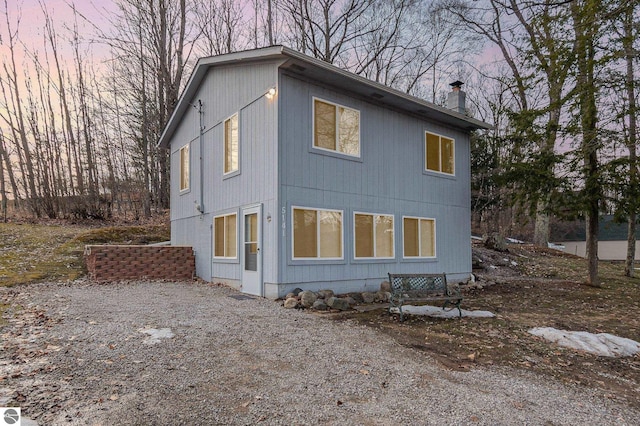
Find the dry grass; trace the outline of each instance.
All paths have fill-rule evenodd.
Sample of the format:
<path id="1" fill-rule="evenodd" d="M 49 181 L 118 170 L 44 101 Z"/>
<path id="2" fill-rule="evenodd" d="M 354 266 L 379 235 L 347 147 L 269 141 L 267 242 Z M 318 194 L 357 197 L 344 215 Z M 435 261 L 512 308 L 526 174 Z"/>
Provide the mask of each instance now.
<path id="1" fill-rule="evenodd" d="M 0 286 L 5 286 L 49 280 L 59 280 L 63 281 L 76 279 L 85 273 L 82 256 L 86 244 L 144 244 L 169 240 L 170 236 L 169 227 L 165 225 L 126 226 L 95 228 L 74 225 L 12 224 L 0 224 Z"/>
<path id="2" fill-rule="evenodd" d="M 462 308 L 476 310 L 488 310 L 498 314 L 496 319 L 464 318 L 460 320 L 448 320 L 410 315 L 403 324 L 384 310 L 347 315 L 363 324 L 376 328 L 402 344 L 427 352 L 448 368 L 462 370 L 499 365 L 522 369 L 553 377 L 567 383 L 599 390 L 604 397 L 617 399 L 640 408 L 640 356 L 628 358 L 608 358 L 556 346 L 528 333 L 529 328 L 547 326 L 565 330 L 609 333 L 640 341 L 640 280 L 623 277 L 623 265 L 601 262 L 602 289 L 583 285 L 586 263 L 584 259 L 547 250 L 540 250 L 529 247 L 514 247 L 508 255 L 497 255 L 517 263 L 510 272 L 510 276 L 481 275 L 480 283 L 494 282 L 498 283 L 479 289 L 468 290 Z"/>

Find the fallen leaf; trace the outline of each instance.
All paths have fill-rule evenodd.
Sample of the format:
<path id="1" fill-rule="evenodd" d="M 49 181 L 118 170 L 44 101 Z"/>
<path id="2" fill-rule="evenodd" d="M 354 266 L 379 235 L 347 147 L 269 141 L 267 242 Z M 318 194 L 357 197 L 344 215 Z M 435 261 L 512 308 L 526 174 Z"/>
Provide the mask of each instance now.
<path id="1" fill-rule="evenodd" d="M 360 372 L 360 373 L 364 375 L 368 375 L 370 374 L 368 370 L 362 369 L 358 371 Z"/>
<path id="2" fill-rule="evenodd" d="M 115 401 L 119 399 L 118 395 L 117 395 L 113 394 L 115 395 L 111 395 L 109 399 L 113 401 Z"/>

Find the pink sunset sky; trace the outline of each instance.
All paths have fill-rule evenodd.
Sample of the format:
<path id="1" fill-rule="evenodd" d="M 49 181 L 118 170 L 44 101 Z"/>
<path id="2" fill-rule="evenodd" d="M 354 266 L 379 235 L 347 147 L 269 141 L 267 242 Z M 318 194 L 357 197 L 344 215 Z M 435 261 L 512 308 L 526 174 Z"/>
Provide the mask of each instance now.
<path id="1" fill-rule="evenodd" d="M 16 46 L 16 59 L 20 63 L 23 58 L 23 51 L 39 52 L 43 50 L 45 31 L 45 22 L 43 7 L 46 9 L 52 20 L 57 34 L 59 47 L 63 56 L 69 47 L 68 40 L 71 36 L 71 31 L 74 26 L 74 20 L 77 25 L 81 43 L 87 46 L 92 45 L 91 51 L 99 56 L 101 49 L 96 34 L 101 30 L 105 32 L 108 28 L 110 16 L 117 10 L 116 5 L 110 0 L 2 0 L 0 4 L 1 19 L 0 26 L 0 36 L 2 40 L 0 47 L 0 55 L 4 60 L 8 55 L 7 18 L 13 31 L 18 31 L 18 37 L 20 45 Z M 77 17 L 74 17 L 73 7 L 77 10 Z"/>

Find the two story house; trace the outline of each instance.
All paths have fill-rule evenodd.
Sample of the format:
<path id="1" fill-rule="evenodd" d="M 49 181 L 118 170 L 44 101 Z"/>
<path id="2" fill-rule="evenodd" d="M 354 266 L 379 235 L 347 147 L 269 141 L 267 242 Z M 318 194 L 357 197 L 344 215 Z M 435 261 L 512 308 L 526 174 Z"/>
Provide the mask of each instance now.
<path id="1" fill-rule="evenodd" d="M 296 287 L 312 290 L 329 288 L 337 293 L 377 290 L 388 273 L 445 273 L 451 281 L 467 280 L 471 272 L 470 225 L 470 132 L 490 126 L 464 114 L 464 94 L 457 83 L 449 99 L 452 109 L 441 107 L 377 83 L 282 46 L 271 47 L 205 58 L 198 62 L 158 143 L 171 151 L 171 244 L 192 246 L 195 250 L 197 275 L 208 281 L 222 282 L 246 293 L 272 298 L 282 297 Z"/>

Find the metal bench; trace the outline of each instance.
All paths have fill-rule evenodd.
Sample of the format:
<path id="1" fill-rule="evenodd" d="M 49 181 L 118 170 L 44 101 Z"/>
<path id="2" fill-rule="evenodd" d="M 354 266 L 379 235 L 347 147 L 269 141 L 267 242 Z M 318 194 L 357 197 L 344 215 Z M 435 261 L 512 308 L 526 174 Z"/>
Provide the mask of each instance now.
<path id="1" fill-rule="evenodd" d="M 462 317 L 460 305 L 463 299 L 458 288 L 450 288 L 447 284 L 446 274 L 396 274 L 388 273 L 389 281 L 391 285 L 391 293 L 389 310 L 390 314 L 393 307 L 398 308 L 401 323 L 404 319 L 404 315 L 402 309 L 403 304 L 407 302 L 438 301 L 444 302 L 443 307 L 444 311 L 449 306 L 451 306 L 450 310 L 457 308 L 459 312 L 459 316 Z"/>

